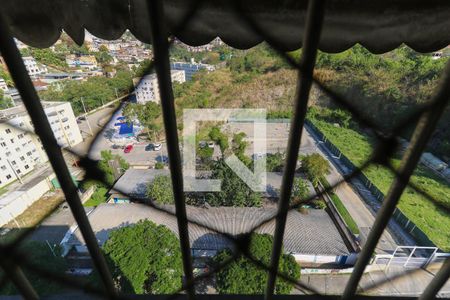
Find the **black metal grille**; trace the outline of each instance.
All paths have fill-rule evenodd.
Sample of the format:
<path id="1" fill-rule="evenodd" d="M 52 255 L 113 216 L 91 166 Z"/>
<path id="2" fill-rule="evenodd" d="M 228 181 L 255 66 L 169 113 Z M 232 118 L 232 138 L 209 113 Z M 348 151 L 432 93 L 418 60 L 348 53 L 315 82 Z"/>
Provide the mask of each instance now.
<path id="1" fill-rule="evenodd" d="M 240 6 L 240 1 L 234 1 L 236 14 L 244 20 L 249 29 L 261 37 L 291 65 L 298 70 L 298 79 L 294 114 L 292 118 L 287 149 L 286 167 L 284 171 L 278 210 L 275 216 L 262 221 L 245 235 L 234 237 L 189 219 L 186 213 L 185 199 L 173 93 L 171 83 L 169 61 L 169 48 L 173 40 L 168 34 L 165 22 L 162 1 L 148 1 L 151 19 L 149 26 L 153 42 L 154 60 L 146 72 L 156 71 L 160 87 L 161 101 L 175 201 L 176 213 L 165 211 L 177 217 L 185 277 L 185 281 L 181 290 L 168 298 L 178 297 L 180 292 L 186 291 L 189 299 L 206 297 L 194 293 L 195 283 L 217 272 L 241 254 L 269 273 L 265 297 L 268 300 L 273 297 L 276 278 L 282 278 L 292 283 L 307 294 L 313 294 L 317 297 L 353 299 L 364 270 L 405 188 L 409 186 L 437 204 L 434 198 L 409 181 L 409 180 L 432 133 L 450 98 L 450 64 L 446 69 L 433 101 L 413 113 L 389 132 L 383 132 L 377 125 L 363 117 L 362 113 L 346 98 L 328 88 L 313 75 L 314 66 L 324 13 L 325 0 L 309 1 L 301 60 L 297 62 L 283 52 L 273 37 L 267 35 L 258 25 Z M 306 112 L 310 89 L 312 85 L 316 86 L 342 107 L 348 110 L 357 121 L 372 129 L 378 141 L 370 158 L 356 170 L 344 176 L 344 180 L 326 189 L 322 193 L 329 191 L 344 181 L 349 181 L 374 162 L 383 164 L 395 174 L 395 179 L 379 211 L 366 243 L 363 248 L 343 295 L 338 297 L 321 296 L 312 288 L 278 272 L 277 268 L 281 253 L 281 248 L 288 211 L 299 206 L 289 204 L 295 169 Z M 103 282 L 103 288 L 91 287 L 69 276 L 56 275 L 30 263 L 24 254 L 18 251 L 18 246 L 27 234 L 24 234 L 11 244 L 0 247 L 0 265 L 7 277 L 0 278 L 0 286 L 10 279 L 25 298 L 37 300 L 38 296 L 22 271 L 23 267 L 29 269 L 48 279 L 72 288 L 78 288 L 93 294 L 110 298 L 128 298 L 116 291 L 113 281 L 79 197 L 63 157 L 62 152 L 55 139 L 38 96 L 31 82 L 9 29 L 4 21 L 0 16 L 0 49 L 33 123 L 36 133 L 40 138 L 85 241 L 95 266 Z M 194 224 L 225 236 L 236 244 L 237 253 L 226 262 L 207 273 L 194 277 L 192 267 L 188 231 L 189 224 Z M 253 257 L 248 250 L 249 235 L 256 229 L 275 218 L 276 225 L 271 263 L 267 265 Z M 403 157 L 400 168 L 396 169 L 389 163 L 388 156 L 390 152 L 396 145 L 396 140 L 404 125 L 418 122 L 409 147 Z M 428 299 L 436 295 L 450 275 L 450 260 L 447 260 L 423 293 L 421 298 Z M 101 180 L 102 176 L 100 170 L 92 167 L 94 162 L 87 157 L 82 157 L 82 165 L 86 167 L 87 177 Z M 195 15 L 203 1 L 199 0 L 179 23 L 178 30 L 184 28 Z M 156 209 L 165 210 L 160 207 L 152 206 Z M 176 36 L 176 30 L 172 34 Z"/>

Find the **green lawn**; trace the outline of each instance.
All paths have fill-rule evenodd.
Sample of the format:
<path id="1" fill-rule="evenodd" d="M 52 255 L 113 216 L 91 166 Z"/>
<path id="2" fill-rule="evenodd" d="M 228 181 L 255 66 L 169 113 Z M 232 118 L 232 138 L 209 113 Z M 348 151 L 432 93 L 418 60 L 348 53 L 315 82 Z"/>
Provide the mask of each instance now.
<path id="1" fill-rule="evenodd" d="M 352 233 L 356 235 L 360 233 L 359 229 L 356 223 L 337 195 L 333 192 L 329 192 L 330 197 L 336 208 L 346 224 Z M 323 186 L 327 188 L 329 185 L 328 181 L 324 178 L 320 180 Z"/>
<path id="2" fill-rule="evenodd" d="M 83 205 L 86 207 L 98 206 L 99 205 L 106 202 L 107 199 L 106 194 L 108 191 L 106 188 L 102 187 L 97 187 L 93 194 L 92 194 L 91 198 L 86 201 Z"/>
<path id="3" fill-rule="evenodd" d="M 450 215 L 444 210 L 412 189 L 408 187 L 403 194 L 398 205 L 401 211 L 412 221 L 439 247 L 445 251 L 450 251 Z M 323 121 L 313 120 L 314 123 L 334 145 L 356 165 L 359 166 L 368 158 L 372 149 L 370 139 L 366 136 L 354 130 L 340 127 L 336 127 L 329 123 Z M 450 208 L 450 186 L 442 179 L 423 166 L 419 166 L 415 171 L 411 179 L 411 181 L 432 196 L 443 206 Z M 394 177 L 391 171 L 381 166 L 375 165 L 370 167 L 363 172 L 385 195 Z M 400 159 L 395 159 L 391 162 L 396 166 L 400 164 Z"/>

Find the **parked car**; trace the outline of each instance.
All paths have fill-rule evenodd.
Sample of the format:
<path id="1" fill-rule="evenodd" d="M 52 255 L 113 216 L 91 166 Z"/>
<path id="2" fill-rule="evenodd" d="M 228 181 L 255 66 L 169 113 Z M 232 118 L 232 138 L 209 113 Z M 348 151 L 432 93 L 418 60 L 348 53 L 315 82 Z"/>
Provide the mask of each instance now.
<path id="1" fill-rule="evenodd" d="M 133 145 L 127 145 L 124 149 L 124 153 L 130 153 L 132 151 L 133 147 Z"/>
<path id="2" fill-rule="evenodd" d="M 86 117 L 85 116 L 82 116 L 78 117 L 78 120 L 86 120 Z"/>
<path id="3" fill-rule="evenodd" d="M 153 145 L 153 149 L 154 151 L 158 151 L 161 150 L 162 146 L 160 143 L 154 143 Z"/>
<path id="4" fill-rule="evenodd" d="M 205 148 L 207 146 L 207 142 L 205 141 L 200 141 L 199 144 L 200 148 Z"/>
<path id="5" fill-rule="evenodd" d="M 144 149 L 146 151 L 152 151 L 154 147 L 153 144 L 149 143 L 151 144 L 146 145 Z"/>
<path id="6" fill-rule="evenodd" d="M 207 144 L 209 148 L 214 148 L 215 144 L 213 141 L 209 141 Z"/>

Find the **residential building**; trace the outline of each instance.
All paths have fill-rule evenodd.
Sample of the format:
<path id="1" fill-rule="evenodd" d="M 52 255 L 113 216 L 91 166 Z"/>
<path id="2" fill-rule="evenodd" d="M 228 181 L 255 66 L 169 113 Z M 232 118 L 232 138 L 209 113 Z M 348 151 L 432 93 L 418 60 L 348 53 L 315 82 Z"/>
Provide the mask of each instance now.
<path id="1" fill-rule="evenodd" d="M 34 133 L 33 125 L 23 104 L 15 107 L 6 109 L 0 111 L 0 187 L 1 187 L 19 178 L 48 160 L 40 140 Z M 53 132 L 58 144 L 62 147 L 71 147 L 81 142 L 82 138 L 71 106 L 69 102 L 43 102 L 44 109 Z"/>
<path id="2" fill-rule="evenodd" d="M 26 68 L 30 76 L 36 76 L 47 72 L 47 68 L 46 67 L 42 65 L 38 65 L 38 64 L 34 58 L 30 56 L 27 56 L 22 58 Z"/>
<path id="3" fill-rule="evenodd" d="M 2 92 L 8 92 L 8 87 L 5 81 L 5 80 L 0 78 L 0 89 L 4 91 Z"/>
<path id="4" fill-rule="evenodd" d="M 66 62 L 69 67 L 79 68 L 85 68 L 91 70 L 97 69 L 98 65 L 95 56 L 91 55 L 85 55 L 77 56 L 72 54 L 66 56 Z"/>
<path id="5" fill-rule="evenodd" d="M 160 98 L 158 82 L 156 74 L 155 73 L 144 76 L 141 81 L 141 78 L 137 78 L 133 79 L 135 87 L 136 102 L 142 104 L 146 103 L 150 101 L 160 103 Z M 171 76 L 172 82 L 185 83 L 185 72 L 182 70 L 171 70 Z"/>
<path id="6" fill-rule="evenodd" d="M 214 71 L 215 67 L 211 65 L 199 63 L 197 63 L 192 59 L 190 63 L 186 62 L 171 62 L 170 66 L 172 70 L 183 70 L 185 73 L 186 80 L 190 81 L 194 75 L 196 73 L 201 70 Z"/>

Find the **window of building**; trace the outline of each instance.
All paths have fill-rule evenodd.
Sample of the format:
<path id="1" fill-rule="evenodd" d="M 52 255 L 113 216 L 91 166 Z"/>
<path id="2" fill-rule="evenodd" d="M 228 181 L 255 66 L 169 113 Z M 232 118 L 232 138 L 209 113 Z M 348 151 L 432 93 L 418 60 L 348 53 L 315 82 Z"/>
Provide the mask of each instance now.
<path id="1" fill-rule="evenodd" d="M 25 169 L 29 169 L 29 165 L 25 165 L 24 167 Z"/>
<path id="2" fill-rule="evenodd" d="M 23 134 L 19 134 L 17 137 L 19 138 L 17 139 L 20 139 L 24 137 L 24 135 Z"/>
<path id="3" fill-rule="evenodd" d="M 1 142 L 0 144 L 2 147 L 6 147 L 6 143 L 5 142 Z"/>
<path id="4" fill-rule="evenodd" d="M 9 179 L 12 177 L 9 173 L 7 176 L 6 174 L 6 178 Z"/>
<path id="5" fill-rule="evenodd" d="M 20 159 L 22 161 L 26 160 L 25 159 L 24 156 L 21 156 Z"/>
<path id="6" fill-rule="evenodd" d="M 15 148 L 15 151 L 18 152 L 20 151 L 20 148 Z"/>
<path id="7" fill-rule="evenodd" d="M 11 143 L 14 143 L 14 139 L 10 139 Z"/>
<path id="8" fill-rule="evenodd" d="M 13 165 L 16 165 L 17 163 L 16 164 L 15 160 L 11 161 L 12 166 Z"/>
<path id="9" fill-rule="evenodd" d="M 6 155 L 8 158 L 11 154 L 11 152 L 9 150 L 7 153 L 6 151 Z"/>
<path id="10" fill-rule="evenodd" d="M 30 152 L 25 153 L 29 156 L 31 156 L 32 153 Z"/>
<path id="11" fill-rule="evenodd" d="M 16 172 L 18 174 L 22 173 L 21 172 L 20 169 L 17 169 Z"/>
<path id="12" fill-rule="evenodd" d="M 4 131 L 7 133 L 11 133 L 11 130 L 9 128 Z"/>
<path id="13" fill-rule="evenodd" d="M 1 170 L 6 170 L 6 166 L 4 164 L 2 167 L 1 165 Z"/>

